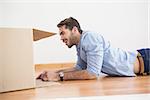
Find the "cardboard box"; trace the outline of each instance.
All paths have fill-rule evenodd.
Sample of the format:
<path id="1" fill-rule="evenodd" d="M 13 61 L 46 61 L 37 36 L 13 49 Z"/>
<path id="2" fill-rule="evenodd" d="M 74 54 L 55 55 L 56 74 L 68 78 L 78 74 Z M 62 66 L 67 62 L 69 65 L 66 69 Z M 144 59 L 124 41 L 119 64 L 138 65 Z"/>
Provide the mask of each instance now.
<path id="1" fill-rule="evenodd" d="M 0 92 L 2 92 L 2 48 L 1 50 L 2 42 L 2 37 L 0 33 Z"/>
<path id="2" fill-rule="evenodd" d="M 40 30 L 35 29 L 15 28 L 0 28 L 0 92 L 4 92 L 18 90 L 24 89 L 35 88 L 35 69 L 33 61 L 33 42 L 51 36 L 55 34 L 55 33 L 48 32 Z"/>

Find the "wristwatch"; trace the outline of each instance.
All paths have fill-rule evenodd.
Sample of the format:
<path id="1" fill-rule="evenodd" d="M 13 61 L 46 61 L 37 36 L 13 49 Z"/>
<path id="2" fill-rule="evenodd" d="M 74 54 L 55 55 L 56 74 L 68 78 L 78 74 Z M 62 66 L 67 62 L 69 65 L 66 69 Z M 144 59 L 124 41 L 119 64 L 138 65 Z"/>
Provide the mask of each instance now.
<path id="1" fill-rule="evenodd" d="M 60 81 L 63 81 L 64 75 L 64 73 L 63 72 L 59 72 Z"/>

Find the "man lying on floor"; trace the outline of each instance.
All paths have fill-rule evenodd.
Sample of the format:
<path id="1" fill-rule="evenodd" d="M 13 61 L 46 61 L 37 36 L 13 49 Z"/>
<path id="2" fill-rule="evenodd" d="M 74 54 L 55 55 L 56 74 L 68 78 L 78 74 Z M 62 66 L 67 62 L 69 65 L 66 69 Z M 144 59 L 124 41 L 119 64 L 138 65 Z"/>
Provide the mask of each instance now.
<path id="1" fill-rule="evenodd" d="M 150 71 L 150 48 L 148 48 L 132 51 L 134 52 L 125 51 L 121 49 L 117 48 L 113 48 L 110 44 L 110 42 L 106 41 L 103 36 L 102 36 L 98 33 L 93 32 L 89 31 L 82 31 L 80 25 L 77 20 L 71 17 L 65 19 L 60 22 L 57 26 L 59 29 L 60 37 L 61 35 L 61 40 L 70 48 L 75 45 L 76 47 L 77 55 L 78 59 L 76 64 L 74 68 L 64 69 L 65 70 L 51 71 L 45 71 L 38 76 L 37 79 L 40 79 L 44 81 L 57 81 L 61 80 L 61 81 L 65 80 L 80 79 L 94 79 L 98 76 L 99 76 L 103 73 L 104 73 L 111 76 L 128 76 L 145 75 L 149 75 Z"/>

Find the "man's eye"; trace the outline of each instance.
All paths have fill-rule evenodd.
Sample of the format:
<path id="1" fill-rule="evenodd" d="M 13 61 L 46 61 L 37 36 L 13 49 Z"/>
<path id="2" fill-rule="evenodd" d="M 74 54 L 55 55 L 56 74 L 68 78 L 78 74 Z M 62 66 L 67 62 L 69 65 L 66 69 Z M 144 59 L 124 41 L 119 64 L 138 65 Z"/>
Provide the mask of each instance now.
<path id="1" fill-rule="evenodd" d="M 62 33 L 61 31 L 60 35 L 64 35 L 63 31 Z"/>

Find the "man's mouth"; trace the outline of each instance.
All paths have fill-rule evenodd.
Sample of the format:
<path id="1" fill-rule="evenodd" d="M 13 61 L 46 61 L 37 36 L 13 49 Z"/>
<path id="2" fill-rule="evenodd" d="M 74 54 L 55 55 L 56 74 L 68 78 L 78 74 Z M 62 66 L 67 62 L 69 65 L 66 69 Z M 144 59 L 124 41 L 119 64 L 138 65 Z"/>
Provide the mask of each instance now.
<path id="1" fill-rule="evenodd" d="M 64 43 L 67 45 L 68 40 L 66 39 L 64 39 Z"/>

